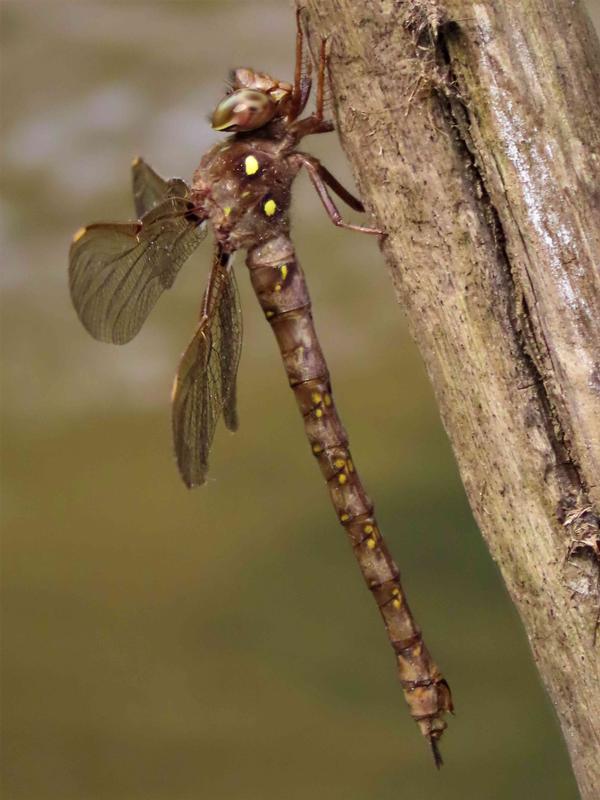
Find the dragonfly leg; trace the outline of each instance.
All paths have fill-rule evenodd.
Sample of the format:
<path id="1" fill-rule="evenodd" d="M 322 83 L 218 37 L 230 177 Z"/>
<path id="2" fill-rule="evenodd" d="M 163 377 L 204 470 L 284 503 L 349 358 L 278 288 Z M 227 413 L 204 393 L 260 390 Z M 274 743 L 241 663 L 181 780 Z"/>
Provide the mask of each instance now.
<path id="1" fill-rule="evenodd" d="M 303 9 L 297 6 L 296 13 L 296 38 L 294 82 L 291 97 L 290 110 L 288 116 L 288 122 L 290 123 L 296 120 L 305 107 L 309 97 L 312 83 L 311 76 L 312 64 L 309 58 L 307 61 L 307 68 L 304 70 L 304 36 L 302 28 L 301 14 Z"/>
<path id="2" fill-rule="evenodd" d="M 327 38 L 323 37 L 321 40 L 319 57 L 318 76 L 317 83 L 316 104 L 315 119 L 319 122 L 323 122 L 324 110 L 324 94 L 325 72 L 327 61 Z"/>
<path id="3" fill-rule="evenodd" d="M 298 141 L 303 137 L 310 134 L 330 132 L 334 130 L 334 123 L 324 118 L 325 75 L 327 63 L 327 38 L 322 38 L 320 48 L 317 83 L 315 112 L 302 120 L 298 120 L 290 126 L 289 135 L 290 141 Z M 297 119 L 307 102 L 311 84 L 310 73 L 303 75 L 302 63 L 303 34 L 301 29 L 300 10 L 297 10 L 297 31 L 295 76 L 292 97 L 291 109 L 288 119 L 292 121 Z"/>
<path id="4" fill-rule="evenodd" d="M 356 197 L 339 182 L 335 177 L 323 164 L 313 157 L 310 157 L 314 164 L 320 176 L 329 187 L 336 194 L 352 209 L 359 212 L 364 213 L 365 209 L 361 200 Z"/>
<path id="5" fill-rule="evenodd" d="M 362 203 L 349 192 L 322 166 L 318 160 L 300 153 L 295 153 L 293 158 L 297 159 L 299 164 L 307 170 L 310 179 L 318 194 L 329 217 L 335 226 L 372 235 L 385 235 L 384 231 L 379 229 L 345 222 L 342 218 L 328 190 L 327 185 L 341 197 L 348 205 L 356 210 L 364 211 Z"/>

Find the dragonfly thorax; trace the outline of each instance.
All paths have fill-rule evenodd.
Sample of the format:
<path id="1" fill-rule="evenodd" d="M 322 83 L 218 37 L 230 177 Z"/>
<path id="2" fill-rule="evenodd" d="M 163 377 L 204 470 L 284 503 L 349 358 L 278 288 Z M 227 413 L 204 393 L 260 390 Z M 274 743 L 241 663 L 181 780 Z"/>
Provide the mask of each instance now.
<path id="1" fill-rule="evenodd" d="M 289 212 L 291 185 L 298 169 L 282 152 L 277 143 L 267 139 L 231 137 L 226 143 L 214 146 L 203 158 L 193 178 L 193 190 L 202 200 L 202 205 L 213 226 L 218 241 L 230 250 L 250 247 L 265 240 L 289 232 Z"/>

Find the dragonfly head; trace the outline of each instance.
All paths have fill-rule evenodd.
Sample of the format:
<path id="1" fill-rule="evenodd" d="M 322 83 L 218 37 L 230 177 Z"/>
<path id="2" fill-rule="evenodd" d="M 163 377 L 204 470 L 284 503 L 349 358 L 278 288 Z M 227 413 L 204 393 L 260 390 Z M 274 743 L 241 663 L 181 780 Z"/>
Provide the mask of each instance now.
<path id="1" fill-rule="evenodd" d="M 292 89 L 290 84 L 278 81 L 265 74 L 246 68 L 238 68 L 232 74 L 230 80 L 230 91 L 219 103 L 213 113 L 211 121 L 213 129 L 227 132 L 250 131 L 263 127 L 275 118 L 284 115 Z"/>

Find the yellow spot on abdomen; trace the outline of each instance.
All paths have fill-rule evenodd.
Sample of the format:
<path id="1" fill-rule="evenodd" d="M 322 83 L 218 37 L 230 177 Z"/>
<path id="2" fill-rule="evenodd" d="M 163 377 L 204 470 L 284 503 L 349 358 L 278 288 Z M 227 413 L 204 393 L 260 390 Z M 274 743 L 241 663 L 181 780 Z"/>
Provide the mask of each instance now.
<path id="1" fill-rule="evenodd" d="M 366 524 L 363 528 L 363 529 L 366 534 L 370 534 L 373 533 L 374 529 L 373 525 L 369 524 Z"/>
<path id="2" fill-rule="evenodd" d="M 342 513 L 340 516 L 340 520 L 343 522 L 345 522 L 349 520 L 349 515 L 346 513 Z"/>
<path id="3" fill-rule="evenodd" d="M 318 454 L 322 452 L 322 447 L 320 444 L 316 443 L 312 445 L 312 450 L 314 454 Z"/>
<path id="4" fill-rule="evenodd" d="M 227 217 L 231 214 L 232 208 L 227 206 L 228 207 L 224 207 L 223 212 L 226 217 Z"/>
<path id="5" fill-rule="evenodd" d="M 321 418 L 323 415 L 323 410 L 319 408 L 315 410 L 315 415 L 317 418 Z"/>
<path id="6" fill-rule="evenodd" d="M 282 280 L 285 281 L 286 278 L 288 274 L 288 268 L 286 264 L 280 266 L 280 272 Z"/>
<path id="7" fill-rule="evenodd" d="M 318 392 L 313 392 L 311 396 L 312 401 L 314 404 L 318 404 L 321 402 L 322 398 L 320 393 Z"/>
<path id="8" fill-rule="evenodd" d="M 274 290 L 276 292 L 280 292 L 282 289 L 282 285 L 279 283 L 275 285 Z"/>
<path id="9" fill-rule="evenodd" d="M 324 401 L 325 405 L 329 407 L 332 403 L 332 399 L 330 395 L 329 394 L 325 394 L 324 397 Z"/>
<path id="10" fill-rule="evenodd" d="M 244 161 L 245 171 L 247 175 L 253 175 L 257 173 L 260 165 L 258 161 L 254 155 L 248 155 Z"/>
<path id="11" fill-rule="evenodd" d="M 347 475 L 343 473 L 340 473 L 338 476 L 338 480 L 339 484 L 343 485 L 344 484 L 347 482 Z"/>
<path id="12" fill-rule="evenodd" d="M 270 199 L 265 202 L 263 207 L 264 211 L 267 216 L 273 216 L 277 209 L 277 205 L 273 199 Z"/>
<path id="13" fill-rule="evenodd" d="M 397 597 L 398 598 L 393 599 L 392 603 L 393 607 L 397 609 L 401 608 L 402 604 L 402 603 L 401 599 Z"/>
<path id="14" fill-rule="evenodd" d="M 72 241 L 74 243 L 78 242 L 83 236 L 86 232 L 86 228 L 84 227 L 80 227 L 74 235 Z"/>
<path id="15" fill-rule="evenodd" d="M 271 310 L 267 310 L 265 313 L 267 319 L 271 318 L 274 316 L 275 312 Z"/>
<path id="16" fill-rule="evenodd" d="M 376 545 L 376 541 L 375 538 L 370 537 L 367 541 L 367 547 L 371 550 L 375 549 Z"/>
<path id="17" fill-rule="evenodd" d="M 345 467 L 346 463 L 344 459 L 343 459 L 340 458 L 335 460 L 334 464 L 337 468 L 341 468 Z"/>

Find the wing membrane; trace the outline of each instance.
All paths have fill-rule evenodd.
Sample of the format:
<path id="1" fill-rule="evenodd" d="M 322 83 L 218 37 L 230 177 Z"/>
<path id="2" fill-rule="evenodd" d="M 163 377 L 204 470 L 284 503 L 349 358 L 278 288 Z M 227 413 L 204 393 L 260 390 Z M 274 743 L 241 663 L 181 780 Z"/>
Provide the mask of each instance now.
<path id="1" fill-rule="evenodd" d="M 76 234 L 70 249 L 69 277 L 72 300 L 78 315 L 86 329 L 98 340 L 119 344 L 126 343 L 136 335 L 162 292 L 171 287 L 182 265 L 204 237 L 206 224 L 192 214 L 192 203 L 185 197 L 170 197 L 155 205 L 139 222 L 122 224 L 101 223 L 88 226 Z"/>
<path id="2" fill-rule="evenodd" d="M 183 180 L 178 178 L 164 179 L 157 173 L 141 158 L 136 158 L 132 164 L 132 183 L 135 211 L 138 219 L 140 219 L 164 200 L 169 197 L 187 197 L 189 193 L 189 188 Z"/>
<path id="3" fill-rule="evenodd" d="M 219 352 L 221 387 L 221 391 L 223 399 L 223 414 L 226 427 L 232 432 L 237 430 L 238 424 L 236 389 L 236 377 L 241 352 L 242 324 L 238 292 L 233 272 L 230 268 L 230 278 L 223 285 L 221 300 L 218 307 L 220 329 Z"/>
<path id="4" fill-rule="evenodd" d="M 223 413 L 226 426 L 231 430 L 237 429 L 236 395 L 236 378 L 241 349 L 242 332 L 240 307 L 230 257 L 217 251 L 204 301 L 202 317 L 193 338 L 182 356 L 173 387 L 172 402 L 172 417 L 174 444 L 178 466 L 183 479 L 189 488 L 205 483 L 208 468 L 208 457 L 219 416 Z"/>

